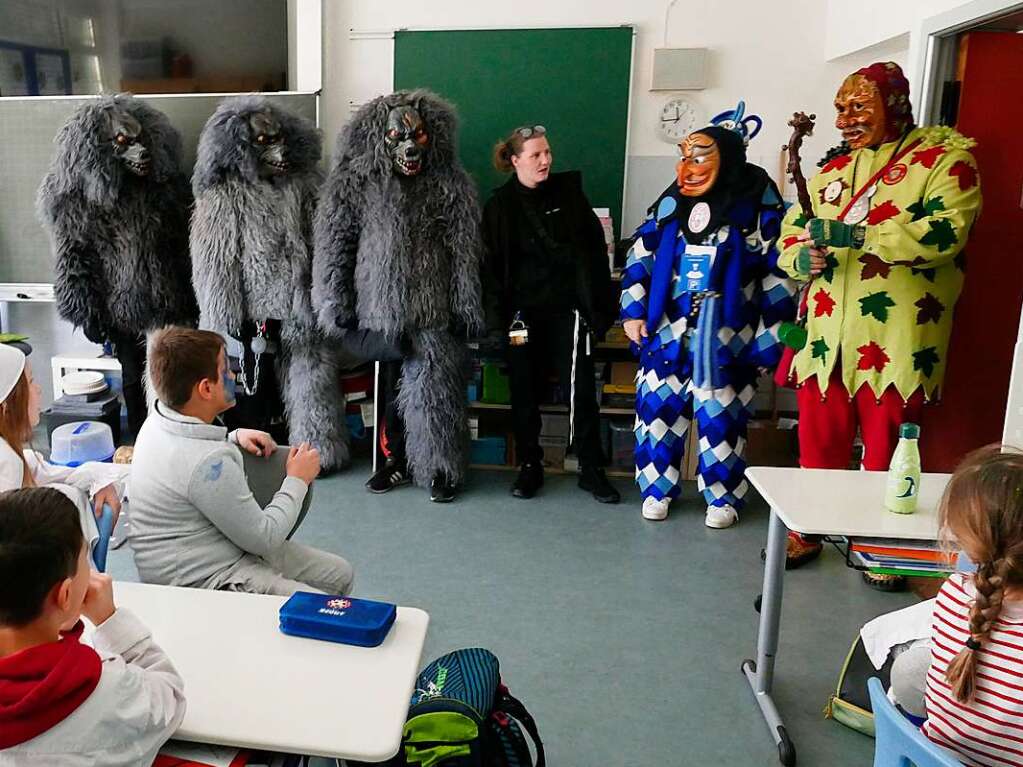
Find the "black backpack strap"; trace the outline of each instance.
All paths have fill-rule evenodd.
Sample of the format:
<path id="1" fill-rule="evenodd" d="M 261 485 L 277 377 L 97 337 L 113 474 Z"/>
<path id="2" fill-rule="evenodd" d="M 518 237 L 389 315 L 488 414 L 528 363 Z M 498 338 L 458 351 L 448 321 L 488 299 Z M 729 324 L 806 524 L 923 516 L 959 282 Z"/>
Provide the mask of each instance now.
<path id="1" fill-rule="evenodd" d="M 535 745 L 537 754 L 536 767 L 545 767 L 545 756 L 544 747 L 534 719 L 525 707 L 518 699 L 511 695 L 507 688 L 502 684 L 499 690 L 499 698 L 497 707 L 520 722 L 532 739 Z"/>

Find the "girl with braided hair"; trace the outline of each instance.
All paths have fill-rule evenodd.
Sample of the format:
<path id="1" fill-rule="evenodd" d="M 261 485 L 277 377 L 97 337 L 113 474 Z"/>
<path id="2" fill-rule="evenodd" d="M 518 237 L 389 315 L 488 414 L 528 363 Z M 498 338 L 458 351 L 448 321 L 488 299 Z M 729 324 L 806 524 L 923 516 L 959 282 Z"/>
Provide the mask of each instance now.
<path id="1" fill-rule="evenodd" d="M 940 512 L 943 527 L 977 566 L 976 573 L 956 573 L 942 586 L 936 601 L 931 633 L 932 657 L 926 684 L 927 721 L 923 729 L 932 741 L 953 751 L 965 765 L 1023 764 L 1023 624 L 1023 454 L 991 446 L 971 453 L 958 468 L 946 489 Z"/>

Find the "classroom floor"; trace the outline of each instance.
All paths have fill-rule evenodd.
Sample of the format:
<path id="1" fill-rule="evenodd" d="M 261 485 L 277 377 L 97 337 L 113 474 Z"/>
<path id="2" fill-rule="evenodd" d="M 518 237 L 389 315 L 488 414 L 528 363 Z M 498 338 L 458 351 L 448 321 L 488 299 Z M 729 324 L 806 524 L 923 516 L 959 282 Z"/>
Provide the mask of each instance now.
<path id="1" fill-rule="evenodd" d="M 560 767 L 600 765 L 651 767 L 711 764 L 773 767 L 779 764 L 774 746 L 739 667 L 742 660 L 755 655 L 757 616 L 752 606 L 762 582 L 761 548 L 764 544 L 768 517 L 764 503 L 755 497 L 736 527 L 721 532 L 708 529 L 692 482 L 666 522 L 654 523 L 641 519 L 638 492 L 627 480 L 615 480 L 624 493 L 622 505 L 605 507 L 577 489 L 572 477 L 549 477 L 541 496 L 528 502 L 509 496 L 510 472 L 476 471 L 455 504 L 431 504 L 424 490 L 408 487 L 376 496 L 363 489 L 369 468 L 366 463 L 317 483 L 313 506 L 296 539 L 343 554 L 356 566 L 356 595 L 421 607 L 432 616 L 422 663 L 460 646 L 487 646 L 501 659 L 505 682 L 533 713 L 547 748 L 548 763 Z M 914 602 L 912 594 L 883 594 L 867 588 L 832 549 L 817 562 L 787 574 L 774 696 L 795 744 L 802 767 L 871 765 L 874 741 L 823 718 L 822 712 L 857 629 L 869 618 Z M 128 547 L 111 552 L 108 568 L 115 578 L 137 580 Z"/>

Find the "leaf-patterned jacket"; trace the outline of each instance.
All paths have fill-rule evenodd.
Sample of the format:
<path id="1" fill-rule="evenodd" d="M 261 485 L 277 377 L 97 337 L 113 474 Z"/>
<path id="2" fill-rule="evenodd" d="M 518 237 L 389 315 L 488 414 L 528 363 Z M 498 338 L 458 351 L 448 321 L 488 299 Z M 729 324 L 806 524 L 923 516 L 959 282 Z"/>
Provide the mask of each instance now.
<path id="1" fill-rule="evenodd" d="M 841 378 L 850 394 L 867 384 L 878 398 L 892 384 L 905 400 L 921 387 L 928 400 L 936 395 L 943 379 L 954 307 L 964 281 L 964 245 L 982 203 L 976 162 L 968 150 L 975 143 L 947 127 L 915 128 L 902 139 L 873 149 L 860 149 L 832 158 L 809 183 L 814 213 L 817 218 L 837 219 L 857 192 L 902 149 L 920 141 L 879 179 L 869 201 L 863 248 L 830 248 L 827 267 L 808 287 L 806 309 L 808 339 L 805 347 L 795 355 L 791 373 L 797 384 L 815 375 L 823 391 L 837 363 L 841 365 Z M 791 207 L 782 225 L 779 266 L 795 279 L 808 280 L 798 269 L 799 235 L 804 230 L 805 218 L 797 206 Z"/>

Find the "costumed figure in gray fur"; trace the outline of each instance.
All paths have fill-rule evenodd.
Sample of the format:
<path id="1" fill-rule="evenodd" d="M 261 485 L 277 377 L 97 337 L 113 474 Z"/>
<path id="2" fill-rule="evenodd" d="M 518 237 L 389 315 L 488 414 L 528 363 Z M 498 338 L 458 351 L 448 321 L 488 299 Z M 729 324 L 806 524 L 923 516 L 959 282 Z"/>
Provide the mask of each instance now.
<path id="1" fill-rule="evenodd" d="M 476 336 L 483 330 L 479 268 L 482 248 L 476 188 L 456 157 L 457 120 L 452 106 L 425 90 L 378 97 L 361 108 L 341 132 L 316 217 L 313 298 L 321 327 L 339 340 L 358 332 L 379 334 L 385 346 L 395 349 L 389 386 L 397 389 L 395 405 L 387 414 L 385 427 L 390 460 L 367 484 L 372 491 L 381 492 L 413 479 L 421 486 L 431 486 L 431 500 L 450 501 L 464 477 L 468 439 L 465 380 L 465 335 Z"/>
<path id="2" fill-rule="evenodd" d="M 82 329 L 86 337 L 95 343 L 111 342 L 121 363 L 123 390 L 131 435 L 137 434 L 148 413 L 143 383 L 145 368 L 145 332 L 170 323 L 193 324 L 197 313 L 191 285 L 187 233 L 191 193 L 181 167 L 181 138 L 163 113 L 126 93 L 97 99 L 78 109 L 57 134 L 55 156 L 37 194 L 37 215 L 50 238 L 55 260 L 55 295 L 59 315 Z"/>
<path id="3" fill-rule="evenodd" d="M 310 443 L 319 449 L 324 472 L 347 466 L 350 456 L 338 370 L 338 355 L 317 327 L 309 298 L 312 257 L 312 224 L 321 174 L 316 167 L 321 155 L 320 132 L 307 120 L 280 109 L 263 96 L 249 95 L 225 99 L 208 120 L 200 137 L 192 185 L 196 199 L 191 228 L 193 280 L 201 311 L 200 325 L 238 340 L 238 408 L 229 427 L 245 426 L 269 431 L 279 442 Z"/>

